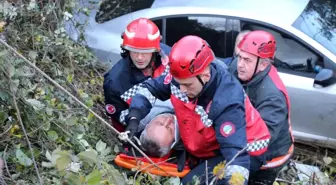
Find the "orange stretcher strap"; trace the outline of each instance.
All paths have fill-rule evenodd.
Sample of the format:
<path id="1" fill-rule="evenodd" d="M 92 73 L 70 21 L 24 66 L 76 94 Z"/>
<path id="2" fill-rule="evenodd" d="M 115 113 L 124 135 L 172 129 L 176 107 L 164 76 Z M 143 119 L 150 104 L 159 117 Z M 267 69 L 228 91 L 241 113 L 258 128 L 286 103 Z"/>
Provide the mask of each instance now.
<path id="1" fill-rule="evenodd" d="M 171 176 L 184 177 L 190 170 L 188 166 L 185 166 L 184 170 L 182 172 L 178 172 L 177 169 L 177 165 L 172 163 L 164 162 L 157 165 L 161 168 L 159 169 L 146 160 L 142 158 L 135 158 L 124 154 L 120 154 L 114 159 L 115 163 L 119 166 L 127 169 L 131 169 L 135 168 L 138 170 L 143 169 L 142 172 L 147 172 L 155 175 L 164 176 Z M 152 160 L 155 162 L 158 160 Z"/>
<path id="2" fill-rule="evenodd" d="M 267 161 L 266 165 L 264 165 L 260 168 L 262 169 L 265 169 L 274 168 L 279 166 L 283 164 L 292 156 L 294 148 L 294 145 L 292 144 L 288 151 L 289 152 L 285 155 L 278 157 L 275 158 L 270 161 Z"/>

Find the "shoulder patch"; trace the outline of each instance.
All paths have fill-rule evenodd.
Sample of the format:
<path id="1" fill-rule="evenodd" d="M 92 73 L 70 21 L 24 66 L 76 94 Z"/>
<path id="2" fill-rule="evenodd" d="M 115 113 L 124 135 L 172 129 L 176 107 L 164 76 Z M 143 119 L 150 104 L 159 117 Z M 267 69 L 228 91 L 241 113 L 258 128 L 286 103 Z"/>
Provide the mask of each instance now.
<path id="1" fill-rule="evenodd" d="M 172 76 L 169 72 L 169 75 L 168 73 L 164 79 L 164 84 L 166 84 L 166 85 L 170 83 L 172 80 Z"/>
<path id="2" fill-rule="evenodd" d="M 110 114 L 114 114 L 116 112 L 116 108 L 112 105 L 111 104 L 107 104 L 105 107 L 106 111 Z"/>
<path id="3" fill-rule="evenodd" d="M 227 137 L 233 134 L 234 132 L 235 134 L 235 127 L 233 123 L 231 122 L 225 122 L 221 125 L 220 129 L 220 133 L 225 137 Z"/>

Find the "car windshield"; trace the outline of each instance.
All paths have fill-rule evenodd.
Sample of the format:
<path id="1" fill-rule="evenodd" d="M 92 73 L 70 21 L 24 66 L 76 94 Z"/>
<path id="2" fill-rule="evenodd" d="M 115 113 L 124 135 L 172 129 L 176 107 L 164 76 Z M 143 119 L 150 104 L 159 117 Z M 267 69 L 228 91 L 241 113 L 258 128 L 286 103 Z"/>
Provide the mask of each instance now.
<path id="1" fill-rule="evenodd" d="M 296 20 L 292 25 L 292 26 L 301 31 L 322 45 L 334 54 L 336 55 L 336 0 L 311 0 L 306 7 L 300 16 Z"/>
<path id="2" fill-rule="evenodd" d="M 143 9 L 150 8 L 153 3 L 154 0 L 113 0 L 115 1 L 109 0 L 102 0 L 99 9 L 98 13 L 97 13 L 95 18 L 98 23 L 103 23 L 110 20 L 115 18 L 129 13 L 132 12 Z"/>

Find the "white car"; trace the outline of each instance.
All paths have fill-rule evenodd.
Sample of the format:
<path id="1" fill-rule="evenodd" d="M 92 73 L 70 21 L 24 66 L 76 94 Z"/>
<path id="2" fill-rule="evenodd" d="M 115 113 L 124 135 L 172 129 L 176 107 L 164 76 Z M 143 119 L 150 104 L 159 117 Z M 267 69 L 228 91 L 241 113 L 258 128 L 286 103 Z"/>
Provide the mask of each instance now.
<path id="1" fill-rule="evenodd" d="M 254 30 L 258 29 L 267 30 L 275 36 L 277 42 L 276 65 L 281 77 L 285 84 L 289 93 L 291 102 L 291 119 L 294 135 L 296 140 L 315 144 L 326 147 L 336 148 L 336 82 L 335 78 L 336 66 L 336 1 L 316 0 L 210 0 L 204 1 L 200 0 L 194 1 L 188 0 L 155 0 L 151 5 L 151 7 L 123 15 L 103 23 L 97 23 L 95 19 L 97 10 L 92 11 L 87 18 L 88 24 L 84 34 L 87 46 L 96 54 L 101 61 L 109 61 L 112 65 L 120 59 L 121 34 L 129 22 L 140 17 L 150 18 L 159 26 L 162 36 L 162 42 L 170 46 L 184 36 L 192 34 L 197 35 L 208 41 L 218 58 L 232 57 L 235 39 L 238 33 L 244 29 Z M 78 39 L 78 34 L 72 31 L 75 29 L 68 24 L 67 31 L 74 40 Z M 73 18 L 84 18 L 77 15 Z"/>

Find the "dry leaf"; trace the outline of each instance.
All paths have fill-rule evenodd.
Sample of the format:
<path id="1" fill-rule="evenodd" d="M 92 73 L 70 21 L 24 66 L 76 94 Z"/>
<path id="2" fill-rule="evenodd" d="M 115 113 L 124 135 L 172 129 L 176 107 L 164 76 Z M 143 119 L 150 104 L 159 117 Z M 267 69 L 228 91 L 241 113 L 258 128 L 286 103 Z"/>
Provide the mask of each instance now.
<path id="1" fill-rule="evenodd" d="M 6 24 L 6 22 L 2 21 L 0 23 L 0 32 L 3 32 L 4 30 L 4 28 Z"/>
<path id="2" fill-rule="evenodd" d="M 245 180 L 244 176 L 240 173 L 238 172 L 234 172 L 231 177 L 229 181 L 229 184 L 232 185 L 244 185 Z"/>
<path id="3" fill-rule="evenodd" d="M 225 172 L 224 168 L 225 166 L 225 162 L 222 162 L 220 163 L 214 167 L 213 172 L 214 175 L 217 176 L 218 179 L 223 179 L 225 175 L 224 170 Z"/>

